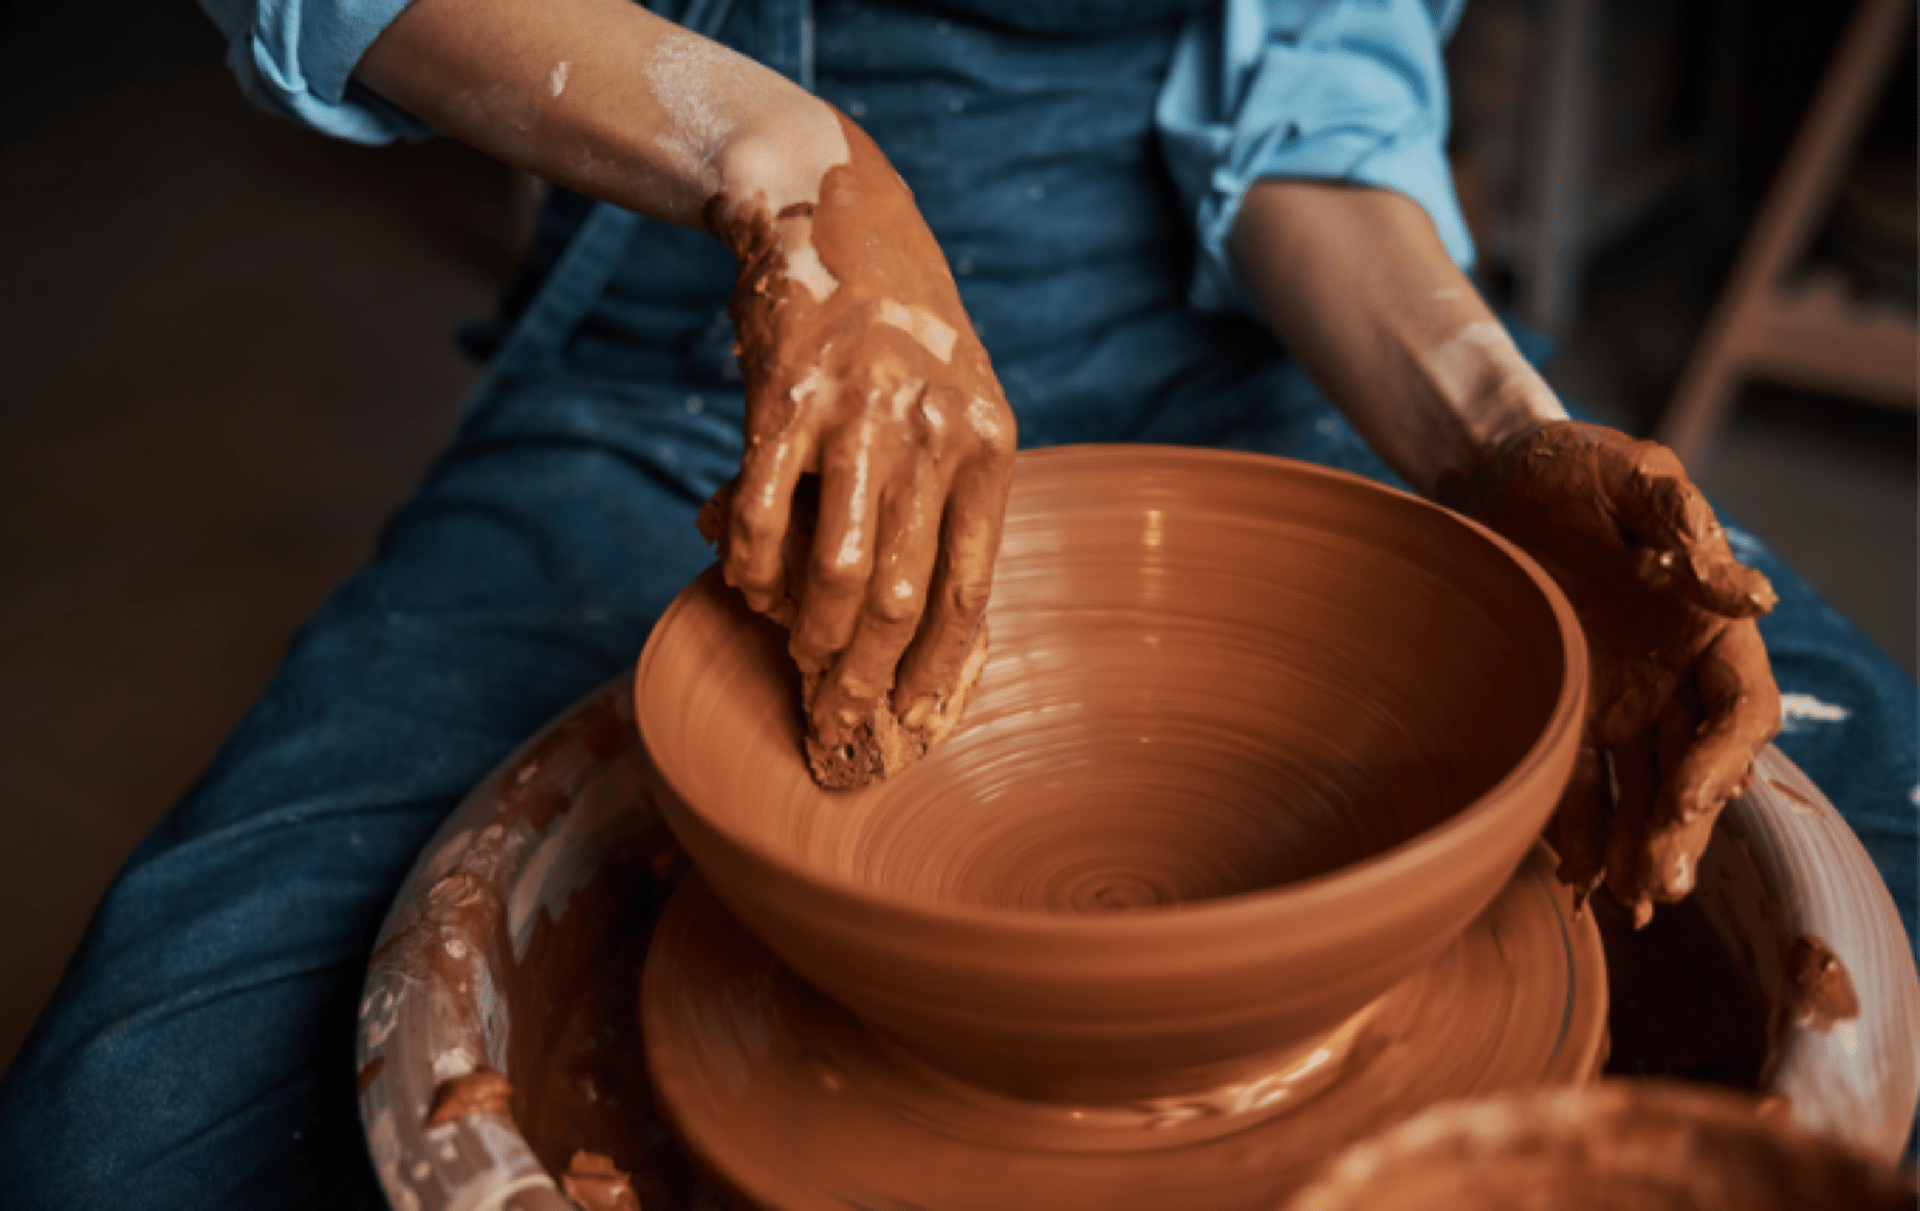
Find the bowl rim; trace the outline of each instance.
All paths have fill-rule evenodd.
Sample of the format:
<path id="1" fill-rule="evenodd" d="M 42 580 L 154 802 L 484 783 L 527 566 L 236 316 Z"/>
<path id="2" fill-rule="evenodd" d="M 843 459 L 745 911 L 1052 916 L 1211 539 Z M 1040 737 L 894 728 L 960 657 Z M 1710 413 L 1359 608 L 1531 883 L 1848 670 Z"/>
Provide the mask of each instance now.
<path id="1" fill-rule="evenodd" d="M 919 899 L 857 883 L 814 869 L 723 824 L 695 805 L 647 735 L 650 712 L 646 694 L 662 646 L 660 638 L 718 567 L 712 564 L 674 598 L 650 633 L 634 672 L 634 719 L 672 805 L 743 856 L 815 897 L 884 910 L 895 920 L 909 920 L 924 927 L 991 931 L 1027 938 L 1050 935 L 1067 940 L 1135 938 L 1264 924 L 1276 916 L 1317 913 L 1354 898 L 1420 900 L 1419 896 L 1382 896 L 1411 886 L 1411 876 L 1437 859 L 1441 851 L 1457 851 L 1497 828 L 1507 813 L 1499 810 L 1511 791 L 1550 764 L 1559 738 L 1584 724 L 1588 677 L 1587 646 L 1578 616 L 1550 575 L 1516 545 L 1475 520 L 1406 491 L 1351 472 L 1259 452 L 1138 443 L 1086 443 L 1020 451 L 1016 466 L 1105 459 L 1125 454 L 1218 465 L 1237 464 L 1287 472 L 1397 499 L 1399 505 L 1433 512 L 1477 535 L 1512 560 L 1537 588 L 1553 616 L 1561 639 L 1561 677 L 1554 707 L 1524 754 L 1493 786 L 1446 819 L 1371 857 L 1298 882 L 1198 901 L 1111 914 L 1069 914 Z M 1514 851 L 1516 867 L 1539 832 L 1536 827 Z"/>

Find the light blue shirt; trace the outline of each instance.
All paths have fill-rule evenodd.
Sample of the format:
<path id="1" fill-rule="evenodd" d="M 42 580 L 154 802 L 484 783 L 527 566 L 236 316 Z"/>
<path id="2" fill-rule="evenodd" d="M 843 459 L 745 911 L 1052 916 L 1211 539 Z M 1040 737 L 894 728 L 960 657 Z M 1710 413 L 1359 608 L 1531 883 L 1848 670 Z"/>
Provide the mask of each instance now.
<path id="1" fill-rule="evenodd" d="M 247 97 L 259 107 L 335 137 L 373 145 L 431 134 L 430 128 L 351 81 L 351 71 L 379 35 L 411 0 L 198 0 L 229 41 L 227 63 Z"/>
<path id="2" fill-rule="evenodd" d="M 1454 261 L 1469 268 L 1475 256 L 1444 153 L 1449 101 L 1441 49 L 1466 0 L 1228 0 L 1186 23 L 1154 112 L 1161 145 L 1200 247 L 1189 299 L 1199 309 L 1253 311 L 1235 281 L 1225 246 L 1249 185 L 1264 179 L 1313 179 L 1375 186 L 1400 192 L 1425 207 Z M 372 144 L 432 133 L 424 124 L 351 82 L 352 67 L 409 0 L 200 0 L 231 42 L 228 62 L 248 96 L 263 107 L 336 137 Z"/>
<path id="3" fill-rule="evenodd" d="M 1249 185 L 1267 179 L 1326 180 L 1381 187 L 1406 195 L 1425 208 L 1452 258 L 1465 269 L 1475 260 L 1472 240 L 1456 199 L 1445 151 L 1449 99 L 1440 48 L 1456 23 L 1466 0 L 1226 0 L 1220 9 L 1188 22 L 1156 107 L 1156 120 L 1168 164 L 1195 228 L 1201 250 L 1190 299 L 1201 308 L 1250 310 L 1237 287 L 1225 247 Z"/>

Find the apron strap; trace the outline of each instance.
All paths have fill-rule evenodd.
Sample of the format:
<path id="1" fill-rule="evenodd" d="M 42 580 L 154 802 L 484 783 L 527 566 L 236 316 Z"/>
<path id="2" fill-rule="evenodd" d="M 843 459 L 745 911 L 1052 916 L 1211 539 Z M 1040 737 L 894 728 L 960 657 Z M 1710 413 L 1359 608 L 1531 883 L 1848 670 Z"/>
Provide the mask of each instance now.
<path id="1" fill-rule="evenodd" d="M 595 204 L 490 363 L 487 378 L 539 368 L 562 345 L 591 310 L 618 267 L 641 220 L 638 215 L 604 202 Z"/>

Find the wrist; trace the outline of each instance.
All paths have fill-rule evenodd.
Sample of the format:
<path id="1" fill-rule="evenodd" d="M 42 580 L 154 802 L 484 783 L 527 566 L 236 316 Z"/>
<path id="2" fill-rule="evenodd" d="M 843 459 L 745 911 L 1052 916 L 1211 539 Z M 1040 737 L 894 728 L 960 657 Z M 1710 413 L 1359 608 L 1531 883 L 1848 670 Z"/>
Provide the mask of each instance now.
<path id="1" fill-rule="evenodd" d="M 1501 382 L 1470 410 L 1472 439 L 1476 458 L 1505 444 L 1514 438 L 1535 431 L 1545 424 L 1569 420 L 1569 415 L 1553 390 L 1531 366 L 1526 366 L 1523 373 Z"/>
<path id="2" fill-rule="evenodd" d="M 1569 416 L 1550 386 L 1524 358 L 1500 324 L 1489 320 L 1469 323 L 1422 358 L 1421 371 L 1443 414 L 1452 416 L 1451 440 L 1435 444 L 1430 483 L 1463 472 L 1510 440 L 1552 422 L 1566 420 Z"/>
<path id="3" fill-rule="evenodd" d="M 1540 376 L 1527 367 L 1527 375 L 1516 375 L 1498 384 L 1464 410 L 1463 417 L 1469 417 L 1462 440 L 1453 447 L 1450 457 L 1437 461 L 1430 495 L 1440 503 L 1477 517 L 1479 503 L 1487 486 L 1487 477 L 1506 452 L 1511 451 L 1547 426 L 1569 422 L 1565 408 Z"/>
<path id="4" fill-rule="evenodd" d="M 792 103 L 764 108 L 751 121 L 740 123 L 716 153 L 714 166 L 715 196 L 729 211 L 742 206 L 764 210 L 771 218 L 793 206 L 818 204 L 825 175 L 833 168 L 849 162 L 849 147 L 834 107 L 796 88 Z"/>

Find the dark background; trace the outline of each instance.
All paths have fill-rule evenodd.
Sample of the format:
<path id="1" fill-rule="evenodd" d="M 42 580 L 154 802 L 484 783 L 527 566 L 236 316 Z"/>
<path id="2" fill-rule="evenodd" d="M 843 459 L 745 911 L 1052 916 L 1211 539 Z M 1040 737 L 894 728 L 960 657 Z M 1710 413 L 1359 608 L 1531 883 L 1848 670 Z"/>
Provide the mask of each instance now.
<path id="1" fill-rule="evenodd" d="M 450 341 L 457 323 L 487 314 L 515 258 L 513 183 L 506 170 L 448 141 L 377 150 L 337 144 L 251 110 L 224 69 L 224 41 L 187 0 L 39 1 L 0 9 L 0 672 L 0 983 L 0 1067 L 9 1062 L 118 863 L 189 784 L 269 677 L 292 629 L 367 552 L 381 521 L 423 473 L 475 374 Z M 1655 421 L 1837 34 L 1846 6 L 1606 0 L 1599 51 L 1606 146 L 1642 141 L 1681 149 L 1683 180 L 1593 250 L 1552 377 L 1562 390 L 1638 433 Z M 1771 544 L 1910 670 L 1915 660 L 1915 431 L 1913 414 L 1756 386 L 1695 473 L 1732 515 Z M 1531 0 L 1476 0 L 1453 48 L 1463 189 L 1483 230 L 1515 203 L 1514 127 L 1532 109 L 1540 7 Z M 1869 141 L 1869 156 L 1891 157 L 1911 235 L 1914 89 L 1910 52 Z M 1863 285 L 1912 308 L 1912 246 L 1903 260 L 1864 261 Z M 1823 235 L 1817 256 L 1858 253 L 1842 215 Z M 1498 254 L 1487 256 L 1496 295 L 1515 290 Z"/>

